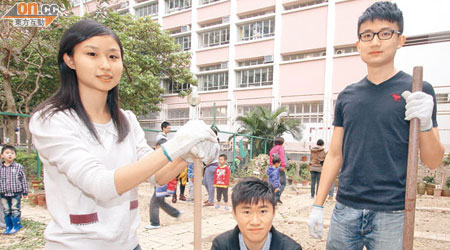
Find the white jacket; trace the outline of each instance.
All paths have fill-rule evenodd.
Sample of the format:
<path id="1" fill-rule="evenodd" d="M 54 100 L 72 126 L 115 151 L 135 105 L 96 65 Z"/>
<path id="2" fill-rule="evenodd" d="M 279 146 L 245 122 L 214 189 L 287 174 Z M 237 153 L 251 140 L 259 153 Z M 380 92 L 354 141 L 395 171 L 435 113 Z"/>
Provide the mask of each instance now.
<path id="1" fill-rule="evenodd" d="M 44 180 L 47 204 L 52 219 L 45 231 L 46 249 L 86 249 L 131 250 L 138 246 L 137 229 L 140 223 L 140 217 L 137 207 L 138 189 L 135 188 L 121 195 L 117 193 L 114 183 L 114 172 L 118 168 L 136 161 L 153 151 L 147 144 L 144 133 L 132 111 L 123 111 L 129 123 L 130 131 L 125 140 L 118 144 L 118 134 L 112 121 L 106 124 L 94 124 L 102 144 L 98 143 L 83 123 L 73 111 L 58 112 L 44 121 L 40 117 L 41 112 L 35 113 L 30 122 L 30 129 L 33 142 L 43 163 L 44 169 Z"/>

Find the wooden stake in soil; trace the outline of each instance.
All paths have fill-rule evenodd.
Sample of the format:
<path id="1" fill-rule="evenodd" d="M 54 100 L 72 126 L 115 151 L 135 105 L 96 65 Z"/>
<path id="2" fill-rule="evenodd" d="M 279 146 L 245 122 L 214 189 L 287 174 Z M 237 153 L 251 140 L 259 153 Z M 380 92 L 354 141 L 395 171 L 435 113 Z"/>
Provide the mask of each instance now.
<path id="1" fill-rule="evenodd" d="M 202 196 L 201 195 L 202 188 L 201 186 L 203 170 L 202 165 L 203 165 L 201 160 L 199 159 L 194 159 L 194 250 L 201 250 L 201 242 L 202 236 L 201 227 L 202 207 L 201 200 Z"/>
<path id="2" fill-rule="evenodd" d="M 415 211 L 416 201 L 416 190 L 419 144 L 419 119 L 413 118 L 410 122 L 409 147 L 408 151 L 407 174 L 405 202 L 404 225 L 402 250 L 413 250 L 414 230 Z M 422 91 L 423 66 L 417 66 L 413 69 L 412 92 Z"/>

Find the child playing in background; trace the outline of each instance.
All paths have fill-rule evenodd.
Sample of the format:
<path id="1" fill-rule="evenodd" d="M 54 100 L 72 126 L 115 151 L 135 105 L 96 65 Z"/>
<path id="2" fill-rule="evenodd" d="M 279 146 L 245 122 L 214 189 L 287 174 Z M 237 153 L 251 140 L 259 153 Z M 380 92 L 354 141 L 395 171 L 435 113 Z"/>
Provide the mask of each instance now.
<path id="1" fill-rule="evenodd" d="M 14 162 L 16 155 L 16 150 L 13 146 L 5 145 L 1 151 L 1 157 L 3 161 L 0 166 L 0 190 L 1 202 L 3 206 L 4 218 L 6 226 L 6 230 L 2 234 L 13 234 L 17 232 L 22 228 L 21 221 L 21 196 L 27 196 L 28 190 L 28 186 L 25 173 L 24 168 L 21 164 Z"/>
<path id="2" fill-rule="evenodd" d="M 188 185 L 189 191 L 189 199 L 188 197 L 187 201 L 193 201 L 194 199 L 194 183 L 193 185 L 194 177 L 194 164 L 192 163 L 190 163 L 187 168 Z"/>
<path id="3" fill-rule="evenodd" d="M 267 170 L 268 179 L 269 181 L 272 185 L 274 189 L 274 193 L 276 193 L 276 201 L 278 201 L 280 196 L 279 192 L 280 190 L 280 170 L 281 160 L 278 156 L 274 156 L 272 160 L 272 164 Z"/>
<path id="4" fill-rule="evenodd" d="M 229 168 L 226 164 L 227 157 L 224 153 L 219 156 L 219 166 L 216 168 L 214 176 L 214 187 L 216 187 L 217 198 L 217 202 L 218 202 L 215 207 L 216 208 L 220 208 L 221 196 L 223 196 L 224 205 L 224 209 L 227 210 L 229 209 L 227 205 L 228 199 L 228 189 L 230 182 L 230 177 L 231 173 Z"/>

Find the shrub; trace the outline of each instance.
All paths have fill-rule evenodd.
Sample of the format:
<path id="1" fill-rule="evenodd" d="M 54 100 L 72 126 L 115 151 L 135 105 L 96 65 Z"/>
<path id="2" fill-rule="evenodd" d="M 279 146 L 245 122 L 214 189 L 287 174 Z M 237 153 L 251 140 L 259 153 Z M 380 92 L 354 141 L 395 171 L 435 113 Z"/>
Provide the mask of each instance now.
<path id="1" fill-rule="evenodd" d="M 28 180 L 31 180 L 32 177 L 36 177 L 37 175 L 37 152 L 35 151 L 30 152 L 32 153 L 27 153 L 25 150 L 21 149 L 17 149 L 16 159 L 15 161 L 23 166 L 25 170 L 25 174 L 26 174 Z"/>
<path id="2" fill-rule="evenodd" d="M 427 183 L 435 183 L 434 177 L 432 176 L 426 176 L 423 178 L 423 182 L 424 181 Z"/>

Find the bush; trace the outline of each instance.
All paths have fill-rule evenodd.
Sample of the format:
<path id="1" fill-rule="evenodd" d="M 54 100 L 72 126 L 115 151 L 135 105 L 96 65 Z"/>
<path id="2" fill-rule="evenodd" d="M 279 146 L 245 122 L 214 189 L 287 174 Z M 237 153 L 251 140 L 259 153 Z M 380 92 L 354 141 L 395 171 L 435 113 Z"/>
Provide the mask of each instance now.
<path id="1" fill-rule="evenodd" d="M 298 172 L 297 163 L 294 161 L 289 160 L 287 166 L 287 168 L 286 175 L 290 178 L 297 181 L 301 181 L 301 179 Z"/>
<path id="2" fill-rule="evenodd" d="M 300 173 L 299 171 L 300 176 L 302 179 L 303 180 L 310 180 L 311 176 L 310 175 L 310 171 L 308 169 L 308 163 L 301 163 L 300 166 Z"/>
<path id="3" fill-rule="evenodd" d="M 25 150 L 21 149 L 17 149 L 16 158 L 16 162 L 21 164 L 24 167 L 26 176 L 29 181 L 32 177 L 36 177 L 37 175 L 37 152 L 35 151 L 30 152 L 32 153 L 27 153 Z"/>
<path id="4" fill-rule="evenodd" d="M 450 190 L 450 177 L 448 177 L 445 183 L 445 188 L 446 190 Z"/>

